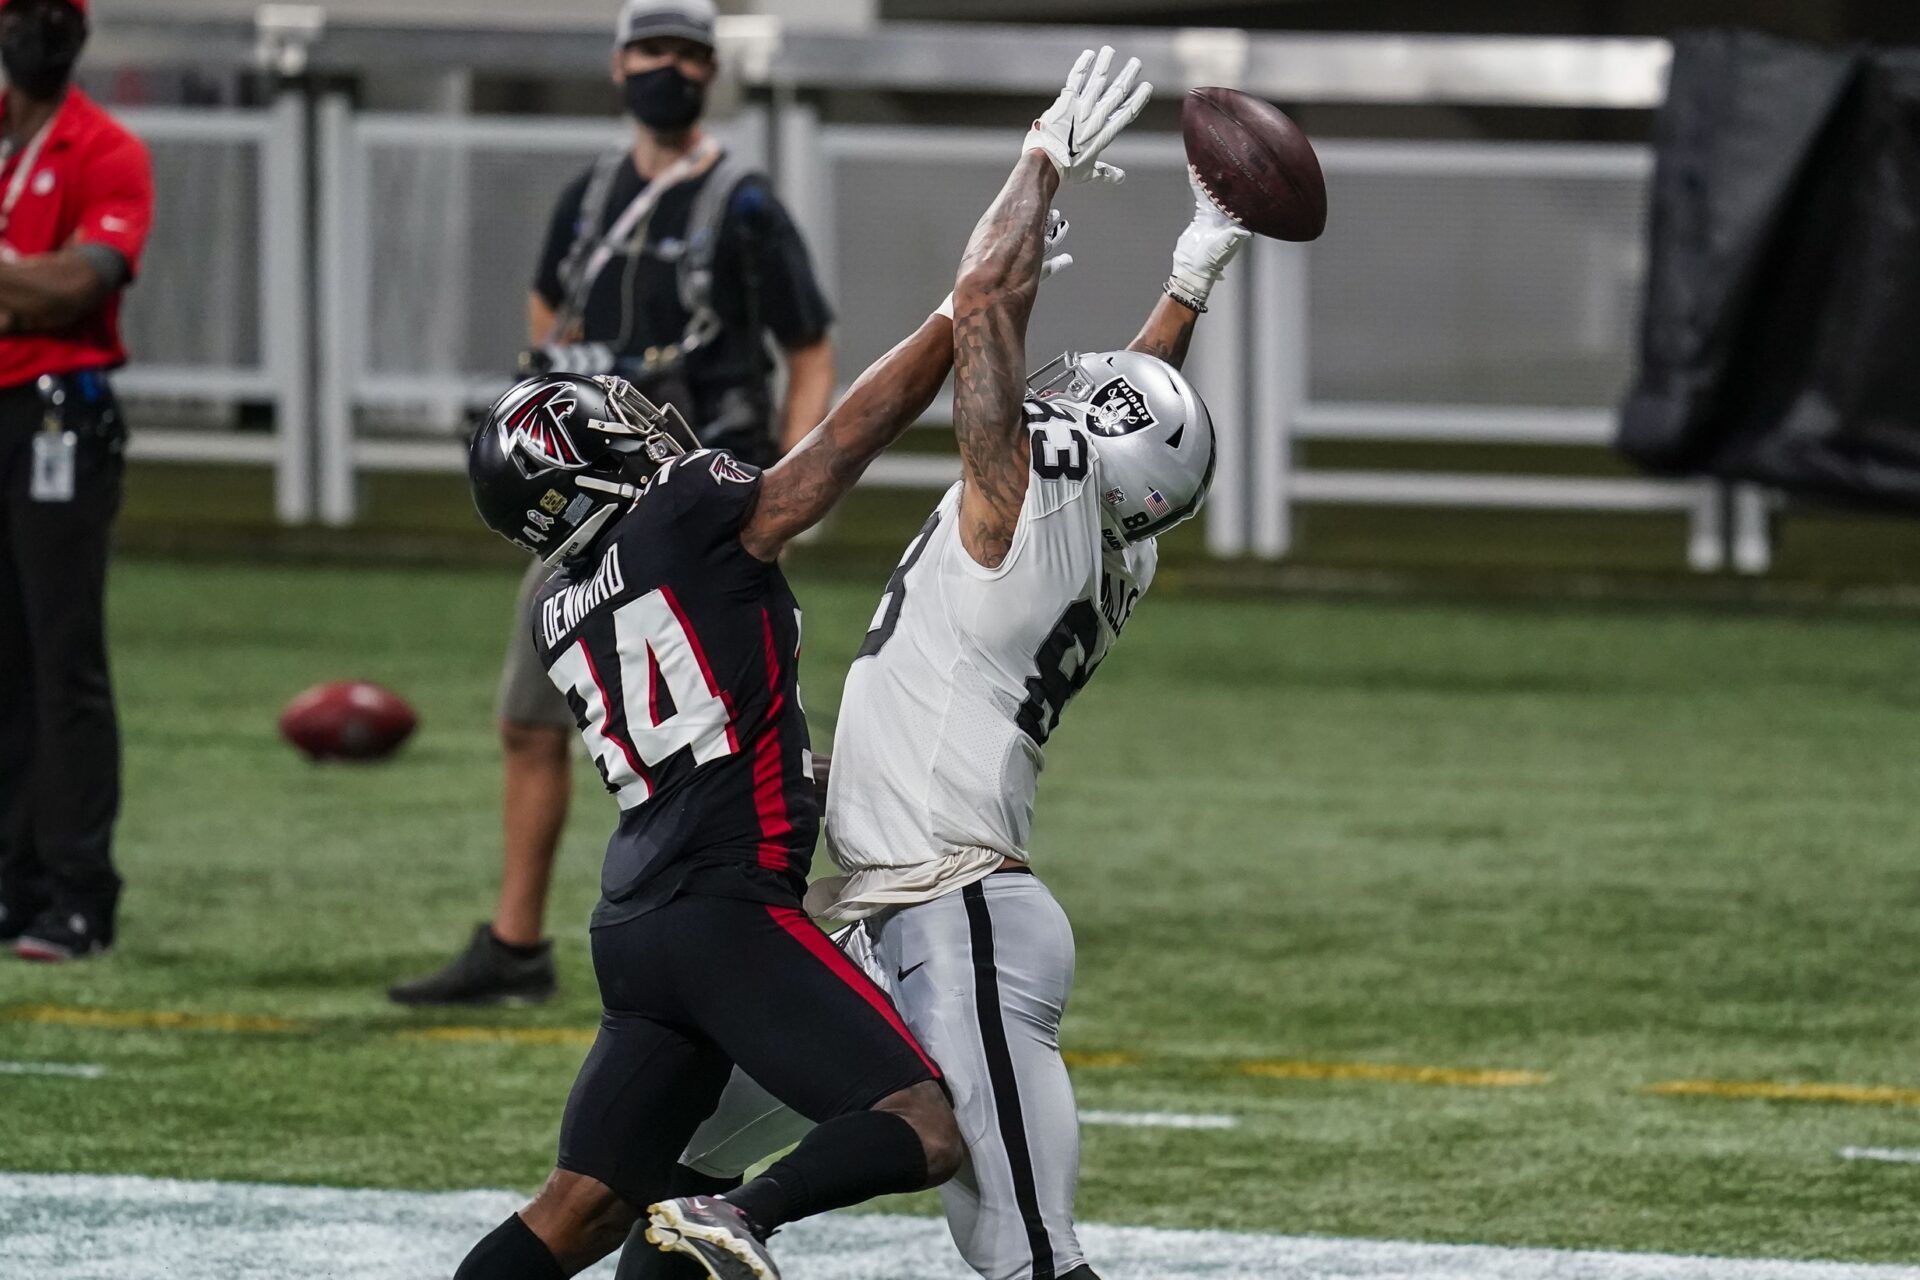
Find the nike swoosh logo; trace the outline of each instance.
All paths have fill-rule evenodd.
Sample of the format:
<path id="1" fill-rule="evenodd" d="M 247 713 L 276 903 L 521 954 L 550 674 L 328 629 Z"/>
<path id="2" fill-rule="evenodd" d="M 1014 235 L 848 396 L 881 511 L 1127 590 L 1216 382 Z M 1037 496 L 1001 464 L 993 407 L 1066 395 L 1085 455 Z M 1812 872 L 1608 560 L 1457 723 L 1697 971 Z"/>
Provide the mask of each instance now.
<path id="1" fill-rule="evenodd" d="M 908 968 L 897 970 L 896 975 L 896 979 L 903 982 L 910 976 L 924 966 L 926 962 L 922 961 Z"/>

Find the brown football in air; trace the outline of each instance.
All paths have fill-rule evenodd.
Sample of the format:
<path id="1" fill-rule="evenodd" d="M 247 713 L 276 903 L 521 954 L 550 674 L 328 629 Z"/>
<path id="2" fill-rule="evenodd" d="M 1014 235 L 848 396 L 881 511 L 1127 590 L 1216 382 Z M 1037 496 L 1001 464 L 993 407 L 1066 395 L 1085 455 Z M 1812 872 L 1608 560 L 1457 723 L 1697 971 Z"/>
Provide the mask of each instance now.
<path id="1" fill-rule="evenodd" d="M 379 760 L 390 756 L 414 732 L 418 718 L 410 705 L 397 694 L 377 684 L 361 681 L 338 681 L 315 686 L 296 696 L 284 709 L 279 724 L 282 737 L 312 760 Z"/>
<path id="2" fill-rule="evenodd" d="M 1187 160 L 1220 208 L 1256 234 L 1289 241 L 1311 241 L 1323 232 L 1327 214 L 1327 197 L 1321 168 L 1310 141 L 1292 120 L 1270 102 L 1224 87 L 1201 87 L 1187 93 L 1181 118 Z"/>

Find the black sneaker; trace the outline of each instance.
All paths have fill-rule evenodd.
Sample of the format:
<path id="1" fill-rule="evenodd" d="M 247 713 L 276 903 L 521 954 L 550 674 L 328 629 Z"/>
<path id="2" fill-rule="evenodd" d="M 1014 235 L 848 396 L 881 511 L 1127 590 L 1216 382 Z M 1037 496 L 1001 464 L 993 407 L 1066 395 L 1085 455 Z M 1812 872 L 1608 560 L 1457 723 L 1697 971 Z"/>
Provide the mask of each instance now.
<path id="1" fill-rule="evenodd" d="M 49 908 L 39 914 L 13 941 L 15 953 L 24 960 L 59 963 L 107 953 L 113 941 L 113 925 L 110 919 L 67 908 Z"/>
<path id="2" fill-rule="evenodd" d="M 743 1212 L 722 1198 L 695 1195 L 650 1205 L 646 1238 L 664 1252 L 686 1254 L 700 1263 L 713 1280 L 779 1280 L 779 1270 Z"/>
<path id="3" fill-rule="evenodd" d="M 534 1004 L 544 1002 L 554 994 L 557 986 L 550 942 L 542 942 L 532 955 L 521 955 L 496 939 L 487 923 L 479 923 L 466 950 L 437 972 L 390 986 L 388 993 L 392 1000 L 403 1005 L 471 1005 Z"/>
<path id="4" fill-rule="evenodd" d="M 27 929 L 29 925 L 45 907 L 44 899 L 39 899 L 33 906 L 0 901 L 0 945 L 11 947 Z"/>

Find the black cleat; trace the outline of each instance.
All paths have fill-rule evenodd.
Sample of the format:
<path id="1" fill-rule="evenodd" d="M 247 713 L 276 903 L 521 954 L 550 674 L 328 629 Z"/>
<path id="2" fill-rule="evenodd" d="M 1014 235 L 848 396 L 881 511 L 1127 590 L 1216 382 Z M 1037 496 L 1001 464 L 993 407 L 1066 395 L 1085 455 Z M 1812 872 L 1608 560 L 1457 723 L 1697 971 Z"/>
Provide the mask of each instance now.
<path id="1" fill-rule="evenodd" d="M 14 952 L 23 959 L 41 962 L 60 963 L 107 953 L 113 941 L 113 925 L 110 919 L 71 909 L 49 908 L 40 913 L 13 941 Z"/>
<path id="2" fill-rule="evenodd" d="M 495 938 L 488 923 L 478 925 L 467 948 L 442 969 L 419 978 L 394 984 L 388 991 L 390 999 L 405 1006 L 535 1004 L 548 1000 L 555 992 L 557 984 L 550 942 L 543 942 L 532 956 L 519 955 Z"/>
<path id="3" fill-rule="evenodd" d="M 744 1213 L 720 1197 L 693 1196 L 664 1201 L 650 1206 L 646 1238 L 664 1252 L 686 1254 L 701 1263 L 711 1280 L 779 1280 L 780 1272 Z"/>
<path id="4" fill-rule="evenodd" d="M 0 945 L 11 947 L 27 929 L 44 907 L 44 899 L 39 899 L 30 904 L 0 900 Z"/>

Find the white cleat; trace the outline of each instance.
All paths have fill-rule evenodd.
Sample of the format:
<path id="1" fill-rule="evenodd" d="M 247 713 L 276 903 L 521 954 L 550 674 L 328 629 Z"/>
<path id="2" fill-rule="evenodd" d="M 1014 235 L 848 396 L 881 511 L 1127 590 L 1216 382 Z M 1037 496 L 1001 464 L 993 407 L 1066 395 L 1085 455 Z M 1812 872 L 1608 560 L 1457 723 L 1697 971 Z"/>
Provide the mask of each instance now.
<path id="1" fill-rule="evenodd" d="M 780 1273 L 768 1250 L 753 1232 L 744 1214 L 722 1198 L 696 1195 L 650 1205 L 646 1239 L 664 1252 L 688 1255 L 700 1263 L 713 1280 L 780 1280 Z"/>

